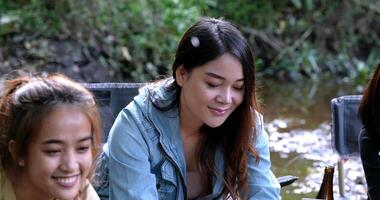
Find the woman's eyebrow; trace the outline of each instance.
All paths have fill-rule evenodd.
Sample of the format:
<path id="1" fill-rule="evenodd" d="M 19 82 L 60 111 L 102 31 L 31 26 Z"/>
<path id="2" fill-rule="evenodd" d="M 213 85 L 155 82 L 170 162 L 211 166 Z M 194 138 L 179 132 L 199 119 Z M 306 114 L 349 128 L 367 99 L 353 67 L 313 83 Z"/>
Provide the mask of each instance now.
<path id="1" fill-rule="evenodd" d="M 55 144 L 55 143 L 59 144 L 63 143 L 63 141 L 55 139 L 49 139 L 51 140 L 47 140 L 41 143 L 44 145 L 45 144 Z"/>
<path id="2" fill-rule="evenodd" d="M 204 73 L 208 76 L 218 79 L 225 80 L 225 78 L 221 76 L 214 73 L 208 72 Z"/>
<path id="3" fill-rule="evenodd" d="M 47 140 L 41 143 L 44 145 L 45 144 L 60 144 L 65 143 L 61 140 L 55 139 L 49 139 L 51 140 Z M 79 140 L 78 142 L 82 142 L 84 141 L 91 140 L 92 138 L 92 136 L 88 136 L 86 137 L 85 137 Z"/>
<path id="4" fill-rule="evenodd" d="M 93 135 L 89 136 L 83 138 L 78 141 L 79 142 L 87 141 L 88 140 L 92 140 L 93 137 L 91 136 Z"/>
<path id="5" fill-rule="evenodd" d="M 225 80 L 225 78 L 217 74 L 210 72 L 208 72 L 204 73 L 208 76 L 218 79 L 223 80 Z M 235 82 L 244 81 L 244 78 L 239 78 L 241 79 L 235 80 L 237 81 Z"/>

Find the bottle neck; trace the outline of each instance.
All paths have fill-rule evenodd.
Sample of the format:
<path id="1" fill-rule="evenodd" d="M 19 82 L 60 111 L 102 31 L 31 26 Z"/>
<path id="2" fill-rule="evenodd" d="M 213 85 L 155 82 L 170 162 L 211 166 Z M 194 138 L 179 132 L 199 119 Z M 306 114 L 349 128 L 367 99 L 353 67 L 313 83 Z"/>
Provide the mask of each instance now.
<path id="1" fill-rule="evenodd" d="M 326 166 L 328 167 L 325 167 L 324 175 L 322 183 L 320 187 L 320 189 L 317 196 L 318 199 L 322 199 L 333 200 L 333 181 L 334 167 L 330 166 Z"/>

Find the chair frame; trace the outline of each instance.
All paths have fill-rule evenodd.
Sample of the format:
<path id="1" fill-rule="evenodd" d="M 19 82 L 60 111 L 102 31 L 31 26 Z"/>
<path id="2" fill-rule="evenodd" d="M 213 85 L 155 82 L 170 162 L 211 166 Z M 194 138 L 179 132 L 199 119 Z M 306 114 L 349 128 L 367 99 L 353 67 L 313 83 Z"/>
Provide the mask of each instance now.
<path id="1" fill-rule="evenodd" d="M 338 168 L 339 193 L 341 197 L 345 197 L 344 184 L 344 164 L 350 157 L 355 156 L 359 156 L 359 135 L 362 124 L 359 118 L 358 114 L 358 110 L 362 95 L 346 95 L 331 100 L 332 120 L 332 136 L 332 143 L 334 148 L 338 154 L 339 158 L 337 162 Z"/>

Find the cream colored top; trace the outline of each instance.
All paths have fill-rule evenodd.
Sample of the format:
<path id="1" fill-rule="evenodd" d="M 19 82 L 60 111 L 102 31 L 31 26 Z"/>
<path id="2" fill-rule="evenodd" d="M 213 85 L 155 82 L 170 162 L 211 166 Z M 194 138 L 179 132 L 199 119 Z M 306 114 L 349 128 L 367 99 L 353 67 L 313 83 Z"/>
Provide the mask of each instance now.
<path id="1" fill-rule="evenodd" d="M 1 168 L 0 169 L 0 193 L 1 197 L 0 200 L 16 200 L 15 194 L 14 193 L 13 188 L 10 181 Z"/>
<path id="2" fill-rule="evenodd" d="M 4 171 L 0 168 L 0 200 L 16 200 L 16 197 L 12 186 L 10 181 L 6 175 L 5 175 Z M 100 200 L 100 199 L 96 192 L 87 179 L 85 186 L 84 185 L 83 189 L 86 189 L 87 195 L 87 197 L 86 198 L 82 198 L 80 197 L 74 199 L 76 200 Z"/>

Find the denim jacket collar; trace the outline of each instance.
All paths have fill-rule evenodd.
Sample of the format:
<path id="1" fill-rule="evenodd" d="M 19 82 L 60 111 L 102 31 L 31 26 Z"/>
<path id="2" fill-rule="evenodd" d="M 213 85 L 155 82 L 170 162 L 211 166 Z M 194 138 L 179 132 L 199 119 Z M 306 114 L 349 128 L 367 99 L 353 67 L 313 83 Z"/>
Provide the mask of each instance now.
<path id="1" fill-rule="evenodd" d="M 186 175 L 186 164 L 183 149 L 182 139 L 180 133 L 179 121 L 178 112 L 178 107 L 168 111 L 161 115 L 155 115 L 156 112 L 152 112 L 151 119 L 152 122 L 155 126 L 160 135 L 159 136 L 159 141 L 163 149 L 167 155 L 170 159 L 178 168 L 182 177 L 183 182 L 185 185 Z M 215 180 L 213 184 L 213 189 L 212 194 L 206 196 L 206 199 L 212 199 L 220 195 L 223 189 L 223 183 L 224 161 L 222 151 L 218 149 L 215 156 L 215 162 L 214 160 L 217 175 Z M 184 190 L 186 187 L 184 184 Z"/>
<path id="2" fill-rule="evenodd" d="M 184 154 L 183 149 L 183 145 L 181 136 L 180 132 L 179 111 L 178 106 L 175 106 L 171 109 L 167 111 L 163 112 L 154 107 L 152 103 L 148 103 L 146 108 L 148 112 L 148 118 L 152 124 L 157 130 L 159 134 L 159 142 L 165 153 L 168 157 L 173 163 L 179 171 L 180 173 L 184 189 L 186 192 L 186 163 Z M 216 168 L 216 178 L 213 184 L 213 190 L 211 195 L 206 196 L 206 199 L 213 199 L 221 194 L 223 187 L 224 165 L 224 161 L 221 149 L 219 148 L 216 152 L 215 159 L 214 163 Z M 175 93 L 174 91 L 166 91 L 160 84 L 158 88 L 156 84 L 146 88 L 146 89 L 154 93 L 155 98 L 157 104 L 162 105 L 167 105 L 171 102 L 174 97 Z M 162 85 L 168 84 L 173 80 L 168 78 Z"/>
<path id="3" fill-rule="evenodd" d="M 186 164 L 183 149 L 182 139 L 180 133 L 179 120 L 177 108 L 168 111 L 157 115 L 157 112 L 150 112 L 151 116 L 150 117 L 152 123 L 157 130 L 159 134 L 159 140 L 160 144 L 164 151 L 169 157 L 169 159 L 175 163 L 179 170 L 183 180 L 186 180 Z M 152 107 L 153 110 L 157 108 Z"/>

